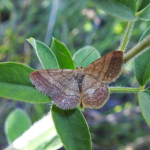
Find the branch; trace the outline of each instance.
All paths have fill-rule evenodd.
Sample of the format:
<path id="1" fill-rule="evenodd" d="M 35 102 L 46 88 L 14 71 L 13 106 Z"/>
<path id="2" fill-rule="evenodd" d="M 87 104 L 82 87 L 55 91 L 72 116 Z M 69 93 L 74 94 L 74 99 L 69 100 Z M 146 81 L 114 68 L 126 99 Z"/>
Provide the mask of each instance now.
<path id="1" fill-rule="evenodd" d="M 146 51 L 150 46 L 150 35 L 148 36 L 143 40 L 139 43 L 126 54 L 124 56 L 124 65 L 125 65 L 130 61 L 134 59 L 142 53 Z"/>
<path id="2" fill-rule="evenodd" d="M 130 39 L 131 34 L 133 29 L 134 23 L 135 22 L 128 22 L 128 25 L 123 36 L 122 40 L 121 41 L 121 46 L 120 44 L 119 50 L 124 51 L 125 51 L 127 46 Z"/>

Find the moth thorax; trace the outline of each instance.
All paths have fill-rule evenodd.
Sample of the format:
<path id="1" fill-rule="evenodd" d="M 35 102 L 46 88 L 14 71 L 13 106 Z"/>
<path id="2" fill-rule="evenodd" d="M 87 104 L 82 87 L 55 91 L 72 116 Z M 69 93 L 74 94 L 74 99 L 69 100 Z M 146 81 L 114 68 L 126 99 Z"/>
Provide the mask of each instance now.
<path id="1" fill-rule="evenodd" d="M 83 79 L 83 78 L 85 75 L 84 69 L 83 69 L 80 67 L 79 66 L 76 70 L 76 75 L 75 76 L 77 80 L 78 83 L 82 83 Z"/>

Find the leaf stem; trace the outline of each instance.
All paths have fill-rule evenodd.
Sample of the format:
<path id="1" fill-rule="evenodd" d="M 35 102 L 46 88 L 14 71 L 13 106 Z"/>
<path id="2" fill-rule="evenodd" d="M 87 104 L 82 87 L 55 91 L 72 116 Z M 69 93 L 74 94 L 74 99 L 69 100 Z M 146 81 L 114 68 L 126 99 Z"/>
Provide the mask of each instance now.
<path id="1" fill-rule="evenodd" d="M 140 89 L 143 90 L 144 90 L 145 86 L 141 86 Z"/>
<path id="2" fill-rule="evenodd" d="M 136 88 L 124 87 L 109 87 L 110 92 L 113 93 L 138 93 L 140 90 L 140 88 Z"/>
<path id="3" fill-rule="evenodd" d="M 130 39 L 130 38 L 134 24 L 135 23 L 131 21 L 129 22 L 128 23 L 127 27 L 123 36 L 123 39 L 121 40 L 121 44 L 119 48 L 119 50 L 124 51 L 125 51 L 127 46 Z"/>
<path id="4" fill-rule="evenodd" d="M 150 35 L 148 36 L 139 43 L 126 54 L 124 56 L 124 65 L 133 59 L 138 56 L 142 53 L 146 51 L 150 46 Z"/>

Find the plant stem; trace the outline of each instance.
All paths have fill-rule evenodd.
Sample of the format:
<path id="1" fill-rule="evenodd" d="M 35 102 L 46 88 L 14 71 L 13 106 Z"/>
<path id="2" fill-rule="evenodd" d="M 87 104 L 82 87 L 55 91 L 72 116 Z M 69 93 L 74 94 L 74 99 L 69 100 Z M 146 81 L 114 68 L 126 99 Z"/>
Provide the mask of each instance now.
<path id="1" fill-rule="evenodd" d="M 142 53 L 146 51 L 150 46 L 150 35 L 148 36 L 139 43 L 126 54 L 124 56 L 124 65 L 130 61 L 134 58 L 138 56 Z M 122 87 L 109 87 L 111 93 L 138 93 L 139 91 L 144 89 L 144 86 L 143 86 L 139 88 Z"/>
<path id="2" fill-rule="evenodd" d="M 124 87 L 109 87 L 110 92 L 113 93 L 138 93 L 140 90 L 140 88 L 136 88 Z"/>
<path id="3" fill-rule="evenodd" d="M 126 28 L 122 41 L 121 39 L 121 44 L 119 48 L 119 50 L 124 51 L 125 51 L 127 46 L 130 39 L 130 38 L 134 24 L 134 22 L 128 22 L 127 28 Z"/>
<path id="4" fill-rule="evenodd" d="M 144 90 L 145 86 L 141 86 L 140 89 L 143 90 Z"/>
<path id="5" fill-rule="evenodd" d="M 134 58 L 138 56 L 145 51 L 150 47 L 150 35 L 148 36 L 133 48 L 126 54 L 124 56 L 124 65 L 130 61 Z"/>

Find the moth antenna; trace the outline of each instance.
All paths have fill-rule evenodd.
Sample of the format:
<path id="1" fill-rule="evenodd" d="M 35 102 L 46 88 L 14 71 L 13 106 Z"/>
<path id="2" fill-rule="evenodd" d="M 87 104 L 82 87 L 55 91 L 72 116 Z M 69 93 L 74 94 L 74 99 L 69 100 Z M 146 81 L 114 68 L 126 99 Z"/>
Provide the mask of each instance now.
<path id="1" fill-rule="evenodd" d="M 81 63 L 80 66 L 81 68 L 81 66 L 84 61 L 95 49 L 87 55 L 85 59 L 84 57 L 84 59 Z"/>
<path id="2" fill-rule="evenodd" d="M 78 66 L 76 67 L 79 67 L 75 62 L 65 55 L 59 51 L 57 49 L 57 51 L 66 57 L 70 60 Z"/>

